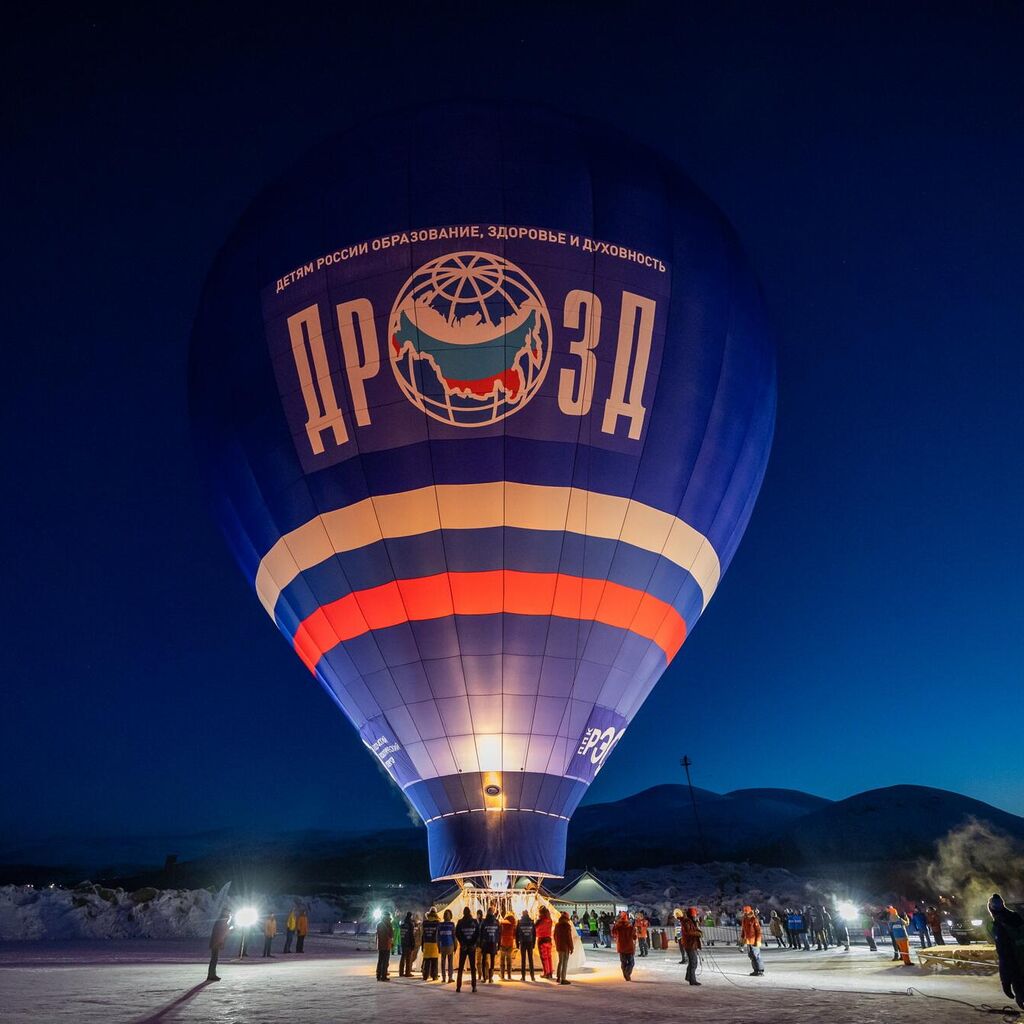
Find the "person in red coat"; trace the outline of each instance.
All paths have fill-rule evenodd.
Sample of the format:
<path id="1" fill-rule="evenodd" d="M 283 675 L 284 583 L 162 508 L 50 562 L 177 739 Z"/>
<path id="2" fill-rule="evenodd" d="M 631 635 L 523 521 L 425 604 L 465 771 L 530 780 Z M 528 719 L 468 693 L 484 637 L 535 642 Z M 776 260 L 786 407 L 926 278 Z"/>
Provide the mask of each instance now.
<path id="1" fill-rule="evenodd" d="M 546 906 L 541 906 L 536 924 L 536 930 L 537 944 L 542 966 L 542 978 L 553 980 L 554 976 L 553 971 L 552 942 L 553 923 L 551 917 L 550 912 Z"/>
<path id="2" fill-rule="evenodd" d="M 557 964 L 557 980 L 559 984 L 564 985 L 570 984 L 566 977 L 568 964 L 574 948 L 574 942 L 575 930 L 567 912 L 563 911 L 553 930 L 553 937 L 555 949 L 558 955 Z"/>
<path id="3" fill-rule="evenodd" d="M 611 934 L 616 943 L 616 949 L 620 958 L 620 963 L 624 979 L 630 981 L 635 962 L 635 954 L 637 933 L 634 925 L 629 919 L 627 912 L 623 911 L 611 929 Z"/>

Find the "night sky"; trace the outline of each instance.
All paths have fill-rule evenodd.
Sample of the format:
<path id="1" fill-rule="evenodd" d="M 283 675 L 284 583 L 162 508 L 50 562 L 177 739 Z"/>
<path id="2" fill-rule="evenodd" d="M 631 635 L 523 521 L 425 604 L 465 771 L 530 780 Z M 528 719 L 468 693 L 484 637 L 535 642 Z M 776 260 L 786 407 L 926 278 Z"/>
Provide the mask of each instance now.
<path id="1" fill-rule="evenodd" d="M 272 20 L 179 7 L 119 14 L 7 16 L 0 63 L 3 80 L 2 195 L 4 535 L 0 828 L 5 841 L 64 835 L 176 833 L 231 826 L 252 830 L 365 827 L 407 822 L 403 800 L 271 623 L 237 570 L 208 511 L 193 457 L 187 416 L 186 361 L 191 321 L 210 261 L 249 200 L 313 143 L 372 114 L 434 96 L 516 96 L 602 119 L 676 159 L 734 222 L 762 284 L 779 342 L 779 407 L 775 444 L 764 487 L 739 554 L 701 622 L 628 731 L 587 799 L 611 799 L 681 777 L 678 758 L 688 752 L 703 788 L 790 787 L 834 798 L 900 782 L 950 788 L 1024 814 L 1022 591 L 1024 235 L 1024 14 L 1018 5 L 850 5 L 711 5 L 671 15 L 636 3 L 545 8 L 369 4 L 365 13 L 299 13 L 281 4 Z"/>

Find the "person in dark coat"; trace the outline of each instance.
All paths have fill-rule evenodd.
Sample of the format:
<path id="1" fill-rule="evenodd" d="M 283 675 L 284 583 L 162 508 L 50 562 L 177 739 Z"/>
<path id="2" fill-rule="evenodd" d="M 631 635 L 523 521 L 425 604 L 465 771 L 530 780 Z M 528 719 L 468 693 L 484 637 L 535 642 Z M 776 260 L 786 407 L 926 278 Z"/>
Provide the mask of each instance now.
<path id="1" fill-rule="evenodd" d="M 929 926 L 928 925 L 927 916 L 924 904 L 920 904 L 911 916 L 911 925 L 918 935 L 921 948 L 929 948 L 932 944 Z"/>
<path id="2" fill-rule="evenodd" d="M 1000 980 L 1004 994 L 1010 999 L 1014 999 L 1018 1007 L 1024 1009 L 1024 917 L 1006 907 L 1000 894 L 993 894 L 988 903 L 988 908 L 993 921 L 992 931 L 997 954 Z"/>
<path id="3" fill-rule="evenodd" d="M 926 919 L 935 945 L 944 945 L 945 943 L 942 932 L 942 918 L 936 907 L 930 906 L 926 913 Z"/>
<path id="4" fill-rule="evenodd" d="M 402 949 L 399 971 L 399 977 L 412 977 L 412 967 L 417 951 L 416 934 L 416 923 L 410 910 L 401 923 L 400 932 L 401 949 Z"/>
<path id="5" fill-rule="evenodd" d="M 389 981 L 389 967 L 393 934 L 391 916 L 386 910 L 376 928 L 376 937 L 378 956 L 376 975 L 376 981 Z"/>
<path id="6" fill-rule="evenodd" d="M 211 954 L 208 971 L 208 981 L 213 982 L 221 980 L 216 972 L 217 968 L 219 953 L 225 944 L 231 927 L 229 911 L 225 908 L 221 910 L 220 914 L 214 923 L 209 944 Z"/>
<path id="7" fill-rule="evenodd" d="M 476 950 L 479 940 L 479 925 L 469 908 L 465 907 L 462 916 L 456 924 L 455 933 L 459 946 L 459 952 L 456 979 L 456 993 L 461 991 L 464 967 L 468 960 L 470 972 L 472 992 L 477 992 Z"/>
<path id="8" fill-rule="evenodd" d="M 493 907 L 490 907 L 486 916 L 479 926 L 479 944 L 481 951 L 481 983 L 493 983 L 496 956 L 500 937 L 500 925 L 495 915 Z"/>
<path id="9" fill-rule="evenodd" d="M 534 951 L 536 943 L 536 925 L 525 908 L 516 929 L 516 945 L 520 952 L 521 980 L 525 982 L 527 965 L 529 965 L 530 977 L 531 981 L 535 981 L 534 958 Z"/>

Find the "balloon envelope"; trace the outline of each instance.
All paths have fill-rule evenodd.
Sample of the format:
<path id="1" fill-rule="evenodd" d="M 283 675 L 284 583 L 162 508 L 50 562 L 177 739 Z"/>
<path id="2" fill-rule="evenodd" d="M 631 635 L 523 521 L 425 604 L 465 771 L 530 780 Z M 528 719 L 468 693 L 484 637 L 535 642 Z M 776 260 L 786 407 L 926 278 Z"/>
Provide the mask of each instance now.
<path id="1" fill-rule="evenodd" d="M 249 208 L 209 274 L 194 330 L 190 388 L 199 448 L 227 538 L 266 611 L 427 823 L 433 877 L 505 872 L 562 875 L 567 823 L 584 793 L 710 599 L 746 525 L 768 460 L 775 408 L 774 356 L 755 283 L 726 223 L 712 205 L 665 161 L 591 125 L 510 104 L 461 104 L 418 109 L 338 136 L 306 156 Z"/>

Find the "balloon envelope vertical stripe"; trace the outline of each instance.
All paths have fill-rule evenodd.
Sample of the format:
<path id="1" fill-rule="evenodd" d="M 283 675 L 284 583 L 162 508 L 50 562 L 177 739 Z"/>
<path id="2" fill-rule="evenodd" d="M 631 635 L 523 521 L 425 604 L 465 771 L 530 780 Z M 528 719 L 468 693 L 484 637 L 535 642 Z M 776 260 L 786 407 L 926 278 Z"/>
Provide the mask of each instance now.
<path id="1" fill-rule="evenodd" d="M 193 335 L 189 390 L 200 455 L 226 537 L 263 607 L 426 823 L 434 878 L 507 871 L 559 876 L 569 816 L 713 595 L 749 519 L 767 463 L 776 406 L 774 354 L 756 285 L 729 227 L 707 199 L 663 159 L 590 124 L 514 104 L 462 104 L 420 108 L 344 133 L 308 154 L 254 202 L 217 258 L 203 294 Z"/>

